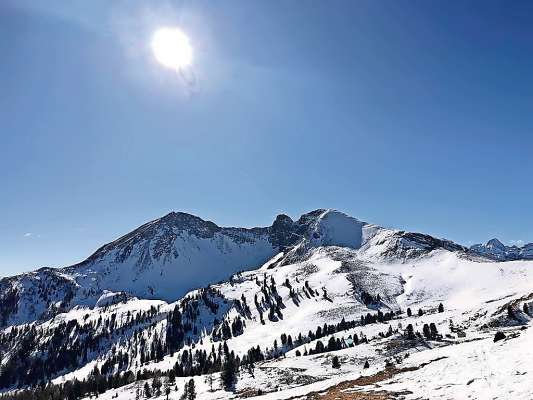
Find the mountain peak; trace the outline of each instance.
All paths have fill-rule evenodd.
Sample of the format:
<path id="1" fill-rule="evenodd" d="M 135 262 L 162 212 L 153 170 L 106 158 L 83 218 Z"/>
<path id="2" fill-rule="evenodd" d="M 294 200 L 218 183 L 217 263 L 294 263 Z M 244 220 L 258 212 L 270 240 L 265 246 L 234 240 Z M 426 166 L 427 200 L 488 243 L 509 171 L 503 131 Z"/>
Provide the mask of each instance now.
<path id="1" fill-rule="evenodd" d="M 505 249 L 506 246 L 499 240 L 496 238 L 492 238 L 494 239 L 490 239 L 487 243 L 486 246 L 490 248 L 501 249 Z"/>
<path id="2" fill-rule="evenodd" d="M 220 230 L 221 228 L 213 222 L 204 220 L 197 216 L 183 212 L 176 212 L 172 211 L 157 221 L 161 222 L 176 229 L 189 231 L 199 237 L 212 237 L 214 233 Z"/>

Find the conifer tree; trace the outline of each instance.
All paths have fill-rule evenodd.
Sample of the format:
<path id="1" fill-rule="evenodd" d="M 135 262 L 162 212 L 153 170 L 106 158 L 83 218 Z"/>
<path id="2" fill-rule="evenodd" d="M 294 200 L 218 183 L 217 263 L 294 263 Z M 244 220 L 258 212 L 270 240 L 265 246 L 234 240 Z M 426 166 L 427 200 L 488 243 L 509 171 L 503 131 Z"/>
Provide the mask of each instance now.
<path id="1" fill-rule="evenodd" d="M 145 398 L 150 398 L 152 395 L 151 389 L 149 384 L 147 383 L 149 382 L 145 382 L 144 389 L 144 394 Z"/>
<path id="2" fill-rule="evenodd" d="M 188 387 L 187 400 L 195 400 L 196 398 L 196 391 L 194 379 L 190 379 L 188 383 Z"/>
<path id="3" fill-rule="evenodd" d="M 436 327 L 435 323 L 431 322 L 429 326 L 430 330 L 430 334 L 432 339 L 435 339 L 437 337 L 438 333 L 437 327 Z"/>
<path id="4" fill-rule="evenodd" d="M 226 391 L 230 391 L 233 387 L 236 381 L 237 367 L 233 354 L 228 354 L 225 358 L 221 373 L 221 377 L 224 388 Z"/>
<path id="5" fill-rule="evenodd" d="M 426 338 L 429 339 L 431 338 L 430 328 L 429 328 L 428 324 L 424 324 L 423 327 L 423 333 Z"/>
<path id="6" fill-rule="evenodd" d="M 503 332 L 499 331 L 495 334 L 494 341 L 495 342 L 502 340 L 506 338 L 506 336 Z"/>
<path id="7" fill-rule="evenodd" d="M 408 324 L 406 328 L 406 333 L 407 339 L 411 339 L 409 340 L 415 339 L 414 330 L 412 324 Z"/>

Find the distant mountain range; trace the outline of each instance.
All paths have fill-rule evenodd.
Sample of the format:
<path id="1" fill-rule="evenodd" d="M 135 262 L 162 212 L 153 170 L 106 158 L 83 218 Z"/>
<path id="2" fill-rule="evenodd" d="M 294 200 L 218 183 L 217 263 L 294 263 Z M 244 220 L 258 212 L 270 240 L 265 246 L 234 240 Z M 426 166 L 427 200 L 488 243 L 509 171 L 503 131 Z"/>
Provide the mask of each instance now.
<path id="1" fill-rule="evenodd" d="M 470 247 L 470 251 L 483 256 L 496 260 L 501 261 L 524 260 L 533 260 L 533 243 L 526 244 L 520 247 L 516 246 L 507 246 L 495 238 L 488 241 L 485 245 L 481 244 L 477 244 Z"/>

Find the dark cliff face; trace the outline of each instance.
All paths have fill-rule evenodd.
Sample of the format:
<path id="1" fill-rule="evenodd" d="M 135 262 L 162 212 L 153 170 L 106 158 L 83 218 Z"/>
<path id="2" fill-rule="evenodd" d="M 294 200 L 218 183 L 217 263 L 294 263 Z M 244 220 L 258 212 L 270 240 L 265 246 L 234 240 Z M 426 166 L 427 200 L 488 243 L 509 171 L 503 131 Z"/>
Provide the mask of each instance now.
<path id="1" fill-rule="evenodd" d="M 429 250 L 434 250 L 440 248 L 451 251 L 466 251 L 467 249 L 463 246 L 457 244 L 451 241 L 436 238 L 429 235 L 419 233 L 407 232 L 402 232 L 402 236 L 406 239 L 410 240 L 419 244 Z"/>
<path id="2" fill-rule="evenodd" d="M 295 235 L 296 226 L 293 220 L 289 216 L 282 214 L 277 216 L 270 229 L 270 239 L 274 246 L 278 247 L 281 251 L 285 251 L 289 247 L 293 245 L 298 241 L 299 237 L 296 233 Z"/>

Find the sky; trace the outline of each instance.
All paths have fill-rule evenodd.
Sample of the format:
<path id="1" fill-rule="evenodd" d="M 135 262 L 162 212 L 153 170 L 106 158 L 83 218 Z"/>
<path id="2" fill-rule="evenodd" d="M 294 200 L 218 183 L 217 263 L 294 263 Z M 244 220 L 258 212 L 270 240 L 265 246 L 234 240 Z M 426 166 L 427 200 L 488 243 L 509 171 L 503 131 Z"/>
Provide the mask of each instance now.
<path id="1" fill-rule="evenodd" d="M 533 242 L 533 2 L 524 1 L 311 1 L 162 1 L 2 0 L 0 8 L 0 277 L 47 266 L 62 267 L 83 260 L 100 246 L 171 210 L 189 212 L 223 226 L 268 226 L 280 212 L 296 217 L 316 208 L 336 208 L 367 222 L 437 235 L 468 245 L 498 237 L 505 243 Z M 175 25 L 188 35 L 195 57 L 186 77 L 157 64 L 149 45 L 155 29 Z"/>

